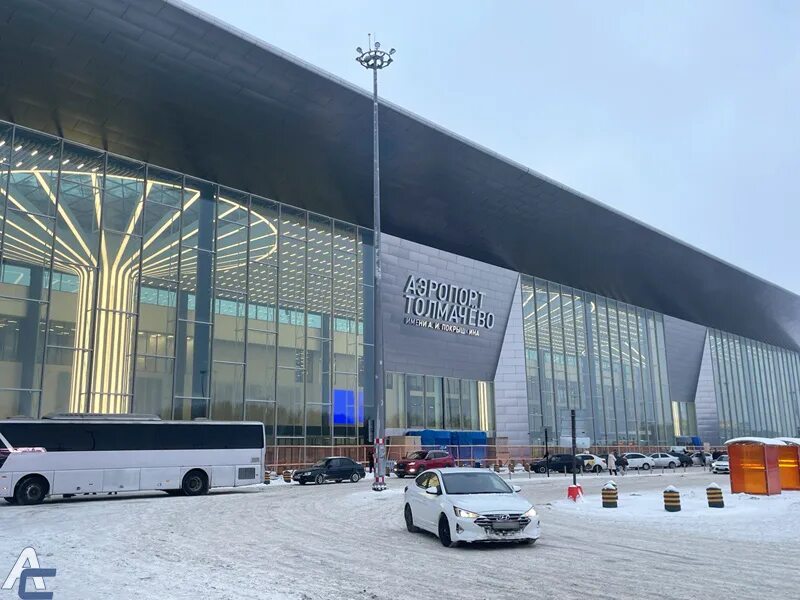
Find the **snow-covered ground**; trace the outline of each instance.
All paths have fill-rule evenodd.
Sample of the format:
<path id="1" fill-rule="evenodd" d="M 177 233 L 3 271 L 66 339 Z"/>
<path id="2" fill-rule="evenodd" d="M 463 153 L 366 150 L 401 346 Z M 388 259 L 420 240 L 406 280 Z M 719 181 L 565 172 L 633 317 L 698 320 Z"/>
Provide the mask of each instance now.
<path id="1" fill-rule="evenodd" d="M 602 509 L 599 493 L 608 476 L 580 476 L 586 497 L 576 504 L 565 499 L 569 478 L 513 474 L 512 480 L 539 509 L 544 535 L 534 547 L 496 545 L 444 549 L 433 535 L 407 533 L 402 519 L 403 489 L 411 480 L 390 479 L 386 493 L 372 493 L 368 482 L 302 486 L 279 483 L 248 489 L 216 492 L 201 498 L 170 497 L 160 494 L 57 500 L 38 507 L 0 506 L 0 583 L 24 546 L 36 547 L 43 567 L 56 567 L 57 577 L 49 582 L 55 599 L 136 598 L 140 600 L 178 598 L 356 599 L 448 598 L 542 598 L 563 599 L 700 598 L 705 599 L 795 598 L 800 585 L 797 565 L 800 560 L 800 492 L 765 498 L 730 495 L 726 477 L 692 469 L 685 473 L 630 474 L 616 479 L 620 492 L 619 509 Z M 679 513 L 664 512 L 661 493 L 671 483 L 682 492 L 683 510 Z M 726 509 L 706 508 L 704 487 L 715 480 L 725 491 Z M 0 600 L 16 597 L 14 592 L 0 590 Z"/>

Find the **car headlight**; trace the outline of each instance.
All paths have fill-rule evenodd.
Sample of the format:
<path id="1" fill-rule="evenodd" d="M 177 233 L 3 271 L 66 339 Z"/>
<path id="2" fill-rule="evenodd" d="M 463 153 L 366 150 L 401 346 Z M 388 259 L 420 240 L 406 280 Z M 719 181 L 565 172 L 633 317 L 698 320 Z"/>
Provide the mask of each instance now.
<path id="1" fill-rule="evenodd" d="M 525 512 L 523 516 L 526 517 L 531 518 L 531 519 L 537 516 L 537 513 L 534 507 L 532 506 L 529 510 Z"/>
<path id="2" fill-rule="evenodd" d="M 454 511 L 456 516 L 460 518 L 468 518 L 473 519 L 479 517 L 479 514 L 456 507 L 454 507 Z"/>

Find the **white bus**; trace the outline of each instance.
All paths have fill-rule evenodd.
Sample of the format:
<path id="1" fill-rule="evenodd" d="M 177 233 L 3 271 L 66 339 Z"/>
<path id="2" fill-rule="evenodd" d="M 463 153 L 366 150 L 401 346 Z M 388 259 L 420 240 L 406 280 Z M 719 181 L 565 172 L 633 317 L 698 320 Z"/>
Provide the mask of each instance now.
<path id="1" fill-rule="evenodd" d="M 0 495 L 10 504 L 39 504 L 48 496 L 162 490 L 170 494 L 201 495 L 213 487 L 232 487 L 257 484 L 264 482 L 265 434 L 263 423 L 199 421 L 163 421 L 155 417 L 68 416 L 39 419 L 0 419 Z"/>

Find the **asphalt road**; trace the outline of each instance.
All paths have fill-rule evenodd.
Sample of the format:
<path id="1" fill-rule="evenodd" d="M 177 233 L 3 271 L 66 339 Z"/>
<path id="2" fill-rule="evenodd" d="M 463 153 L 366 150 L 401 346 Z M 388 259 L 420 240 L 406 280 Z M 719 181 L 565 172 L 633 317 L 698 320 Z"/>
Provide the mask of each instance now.
<path id="1" fill-rule="evenodd" d="M 563 509 L 567 480 L 562 475 L 548 479 L 514 476 L 541 514 L 543 534 L 535 546 L 496 545 L 444 548 L 433 535 L 407 533 L 402 517 L 403 489 L 411 480 L 390 479 L 387 493 L 371 493 L 368 481 L 317 486 L 279 485 L 215 493 L 199 498 L 170 497 L 160 494 L 81 498 L 51 502 L 39 507 L 0 506 L 0 584 L 23 546 L 36 547 L 43 567 L 57 567 L 58 575 L 51 583 L 55 599 L 130 598 L 293 598 L 306 600 L 434 598 L 440 599 L 483 598 L 623 599 L 638 598 L 702 599 L 795 598 L 800 585 L 796 566 L 800 560 L 800 544 L 777 541 L 723 539 L 702 527 L 673 533 L 630 523 L 615 523 Z M 618 480 L 627 493 L 653 494 L 656 499 L 667 483 L 705 485 L 712 476 L 697 469 L 688 474 L 627 476 Z M 581 477 L 588 502 L 599 502 L 599 490 L 608 477 Z M 15 597 L 15 592 L 0 590 L 0 600 Z M 728 478 L 715 476 L 721 484 Z"/>

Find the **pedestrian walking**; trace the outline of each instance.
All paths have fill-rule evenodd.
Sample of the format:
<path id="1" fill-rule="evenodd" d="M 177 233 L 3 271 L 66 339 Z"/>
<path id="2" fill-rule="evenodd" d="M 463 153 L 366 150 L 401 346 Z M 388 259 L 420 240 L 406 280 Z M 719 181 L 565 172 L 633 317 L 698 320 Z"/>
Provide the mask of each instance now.
<path id="1" fill-rule="evenodd" d="M 609 452 L 607 460 L 607 466 L 609 471 L 609 475 L 618 475 L 616 457 L 614 452 Z"/>
<path id="2" fill-rule="evenodd" d="M 368 464 L 369 472 L 373 474 L 374 468 L 374 453 L 371 449 L 368 453 Z"/>
<path id="3" fill-rule="evenodd" d="M 628 465 L 628 461 L 623 454 L 617 460 L 617 464 L 620 473 L 623 477 L 626 473 Z"/>

